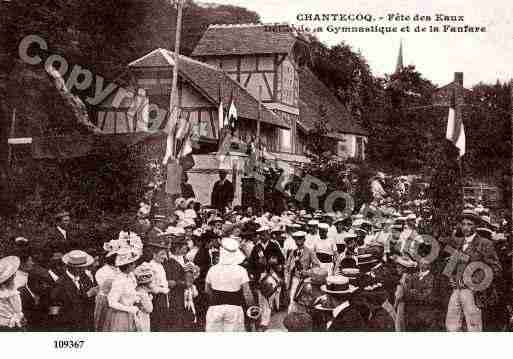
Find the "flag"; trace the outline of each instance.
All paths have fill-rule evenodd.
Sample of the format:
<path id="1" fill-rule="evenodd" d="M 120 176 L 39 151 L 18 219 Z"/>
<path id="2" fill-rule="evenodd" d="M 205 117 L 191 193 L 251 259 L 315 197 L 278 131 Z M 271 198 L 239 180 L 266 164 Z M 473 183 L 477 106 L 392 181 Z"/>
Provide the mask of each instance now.
<path id="1" fill-rule="evenodd" d="M 182 171 L 187 171 L 192 168 L 193 168 L 195 164 L 194 159 L 192 155 L 193 150 L 192 137 L 192 127 L 189 121 L 187 121 L 188 123 L 187 131 L 184 136 L 181 143 L 181 148 L 179 149 L 178 156 L 179 162 L 182 168 Z"/>
<path id="2" fill-rule="evenodd" d="M 446 139 L 450 141 L 458 148 L 460 157 L 465 154 L 465 150 L 466 142 L 465 136 L 464 125 L 461 116 L 456 116 L 456 111 L 455 96 L 454 93 L 451 99 L 451 104 L 449 109 L 446 134 Z"/>
<path id="3" fill-rule="evenodd" d="M 222 129 L 224 126 L 224 113 L 222 99 L 221 92 L 221 88 L 219 85 L 218 92 L 219 107 L 218 110 L 218 139 L 221 140 L 221 133 Z"/>
<path id="4" fill-rule="evenodd" d="M 168 119 L 165 130 L 167 134 L 166 147 L 165 154 L 163 160 L 163 164 L 167 164 L 170 158 L 174 158 L 175 154 L 174 155 L 175 139 L 175 133 L 177 125 L 178 119 L 178 108 L 174 107 L 169 114 Z"/>
<path id="5" fill-rule="evenodd" d="M 403 51 L 402 40 L 401 38 L 399 52 L 397 61 L 395 73 L 399 73 L 400 72 L 403 70 Z"/>
<path id="6" fill-rule="evenodd" d="M 232 133 L 232 135 L 235 130 L 237 123 L 237 117 L 238 117 L 236 108 L 233 96 L 233 89 L 232 91 L 231 101 L 230 104 L 228 114 L 228 125 L 230 128 Z"/>

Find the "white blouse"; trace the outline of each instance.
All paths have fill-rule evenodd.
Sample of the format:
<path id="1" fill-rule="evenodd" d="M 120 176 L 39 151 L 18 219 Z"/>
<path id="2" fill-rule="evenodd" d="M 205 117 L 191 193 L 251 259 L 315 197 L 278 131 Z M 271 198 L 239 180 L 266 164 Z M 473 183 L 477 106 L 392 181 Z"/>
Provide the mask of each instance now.
<path id="1" fill-rule="evenodd" d="M 7 327 L 11 328 L 16 327 L 21 327 L 21 321 L 23 317 L 22 306 L 20 295 L 17 290 L 5 289 L 0 289 L 0 327 Z"/>
<path id="2" fill-rule="evenodd" d="M 136 292 L 137 284 L 135 278 L 129 274 L 121 273 L 112 281 L 112 287 L 107 297 L 109 306 L 110 308 L 122 311 L 133 312 L 133 306 L 139 301 L 139 297 Z"/>
<path id="3" fill-rule="evenodd" d="M 152 260 L 149 263 L 152 269 L 154 277 L 152 283 L 154 287 L 153 289 L 154 293 L 161 293 L 165 294 L 169 293 L 169 288 L 165 270 L 162 264 Z"/>
<path id="4" fill-rule="evenodd" d="M 112 282 L 116 276 L 120 274 L 119 269 L 110 265 L 106 264 L 99 269 L 95 274 L 95 278 L 99 288 L 101 294 L 107 295 L 110 289 Z"/>

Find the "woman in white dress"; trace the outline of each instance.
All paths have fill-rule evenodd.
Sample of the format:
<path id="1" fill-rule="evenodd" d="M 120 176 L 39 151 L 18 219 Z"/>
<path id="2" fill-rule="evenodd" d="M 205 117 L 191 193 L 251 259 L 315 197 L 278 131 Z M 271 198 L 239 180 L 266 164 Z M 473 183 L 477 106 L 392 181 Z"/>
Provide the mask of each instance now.
<path id="1" fill-rule="evenodd" d="M 103 331 L 118 331 L 122 332 L 137 331 L 135 317 L 138 313 L 140 309 L 137 305 L 140 301 L 136 291 L 137 284 L 133 272 L 136 267 L 136 261 L 141 257 L 141 252 L 131 249 L 125 249 L 119 251 L 116 255 L 115 264 L 118 268 L 120 272 L 113 281 L 111 289 L 107 297 L 108 301 L 108 307 L 103 327 Z"/>
<path id="2" fill-rule="evenodd" d="M 118 269 L 114 264 L 116 256 L 114 252 L 109 252 L 105 255 L 104 264 L 96 273 L 95 277 L 99 290 L 95 299 L 94 322 L 95 331 L 101 331 L 103 327 L 108 306 L 107 296 L 111 289 L 114 278 L 120 273 Z"/>
<path id="3" fill-rule="evenodd" d="M 169 331 L 169 325 L 167 315 L 169 307 L 169 288 L 165 270 L 162 263 L 164 263 L 168 258 L 169 240 L 167 235 L 156 236 L 155 240 L 147 241 L 147 245 L 150 249 L 152 253 L 152 258 L 148 264 L 151 268 L 153 272 L 153 278 L 151 286 L 153 297 L 153 310 L 150 316 L 151 322 L 151 331 Z"/>
<path id="4" fill-rule="evenodd" d="M 16 273 L 20 266 L 20 258 L 13 256 L 10 256 L 0 259 L 0 331 L 19 331 L 24 329 L 24 318 L 20 294 L 16 288 L 14 280 Z"/>

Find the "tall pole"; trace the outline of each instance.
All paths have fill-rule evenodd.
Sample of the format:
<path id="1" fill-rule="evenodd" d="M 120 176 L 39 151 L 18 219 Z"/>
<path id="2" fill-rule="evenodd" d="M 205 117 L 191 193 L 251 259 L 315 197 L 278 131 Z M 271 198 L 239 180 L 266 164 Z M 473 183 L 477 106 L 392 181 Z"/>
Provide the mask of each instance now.
<path id="1" fill-rule="evenodd" d="M 15 130 L 16 114 L 16 108 L 13 108 L 12 115 L 10 133 L 10 138 L 14 138 L 15 134 Z M 8 144 L 8 150 L 7 165 L 9 166 L 11 165 L 12 155 L 12 144 Z"/>
<path id="2" fill-rule="evenodd" d="M 170 97 L 170 113 L 168 121 L 177 121 L 179 116 L 177 87 L 178 83 L 179 58 L 182 22 L 182 13 L 184 0 L 175 0 L 173 1 L 177 6 L 177 16 L 175 36 L 175 45 L 173 55 L 174 63 L 172 77 L 172 83 Z M 178 168 L 176 148 L 176 139 L 172 139 L 172 145 L 170 153 L 172 162 L 167 164 L 166 192 L 171 195 L 173 201 L 181 192 L 179 184 L 182 176 L 181 170 Z M 169 131 L 168 136 L 168 141 L 171 140 L 170 136 L 174 136 L 172 127 L 170 123 L 168 123 Z"/>
<path id="3" fill-rule="evenodd" d="M 257 121 L 257 131 L 256 135 L 257 139 L 257 145 L 256 143 L 257 149 L 257 160 L 260 160 L 259 156 L 260 154 L 260 148 L 261 140 L 260 142 L 261 122 L 261 110 L 262 90 L 262 86 L 259 86 L 258 106 Z"/>
<path id="4" fill-rule="evenodd" d="M 182 16 L 183 4 L 184 0 L 177 0 L 177 21 L 175 34 L 175 38 L 174 57 L 173 55 L 174 62 L 172 78 L 172 82 L 170 98 L 170 108 L 173 114 L 178 117 L 178 105 L 177 83 L 178 79 L 179 57 L 181 36 L 182 20 Z M 175 149 L 173 147 L 172 156 L 174 157 L 176 156 Z M 176 111 L 176 113 L 173 112 Z"/>

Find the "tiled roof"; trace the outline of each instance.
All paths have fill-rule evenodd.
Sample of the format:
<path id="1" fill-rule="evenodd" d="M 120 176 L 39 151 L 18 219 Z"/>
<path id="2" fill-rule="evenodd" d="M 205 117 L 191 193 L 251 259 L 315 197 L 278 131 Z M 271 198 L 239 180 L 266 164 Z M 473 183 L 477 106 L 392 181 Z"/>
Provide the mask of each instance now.
<path id="1" fill-rule="evenodd" d="M 184 56 L 180 55 L 179 60 L 179 70 L 181 77 L 189 81 L 199 89 L 214 103 L 218 105 L 219 86 L 221 86 L 222 99 L 224 104 L 228 107 L 232 91 L 233 91 L 238 114 L 241 118 L 256 120 L 258 116 L 258 101 L 245 89 L 216 67 L 200 62 Z M 135 68 L 160 67 L 168 67 L 174 65 L 173 52 L 163 49 L 158 49 L 130 63 L 128 67 Z M 262 106 L 261 115 L 261 121 L 283 128 L 289 128 L 291 127 L 271 111 Z"/>
<path id="2" fill-rule="evenodd" d="M 326 112 L 326 117 L 328 121 L 328 127 L 330 131 L 345 133 L 367 135 L 367 131 L 360 126 L 354 119 L 346 108 L 335 96 L 328 87 L 321 82 L 308 68 L 305 67 L 299 70 L 300 114 L 300 125 L 306 130 L 312 130 L 316 122 L 321 120 L 320 108 L 322 107 Z"/>
<path id="3" fill-rule="evenodd" d="M 240 25 L 210 25 L 194 49 L 192 56 L 238 55 L 282 53 L 283 54 L 289 53 L 297 40 L 293 33 L 285 30 L 279 31 L 269 31 L 263 24 L 244 24 Z"/>

